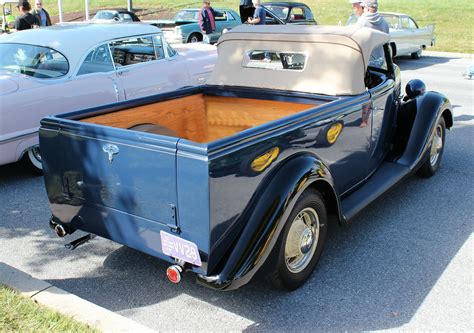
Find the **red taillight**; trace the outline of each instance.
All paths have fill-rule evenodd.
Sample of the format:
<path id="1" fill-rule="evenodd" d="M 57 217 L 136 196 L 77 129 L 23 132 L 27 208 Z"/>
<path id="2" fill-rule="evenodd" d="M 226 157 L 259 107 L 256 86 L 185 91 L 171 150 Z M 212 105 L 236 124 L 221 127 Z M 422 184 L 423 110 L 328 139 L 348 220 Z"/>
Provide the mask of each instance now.
<path id="1" fill-rule="evenodd" d="M 167 278 L 173 283 L 179 283 L 181 279 L 181 275 L 182 269 L 180 266 L 174 265 L 169 267 L 168 267 L 166 271 Z"/>

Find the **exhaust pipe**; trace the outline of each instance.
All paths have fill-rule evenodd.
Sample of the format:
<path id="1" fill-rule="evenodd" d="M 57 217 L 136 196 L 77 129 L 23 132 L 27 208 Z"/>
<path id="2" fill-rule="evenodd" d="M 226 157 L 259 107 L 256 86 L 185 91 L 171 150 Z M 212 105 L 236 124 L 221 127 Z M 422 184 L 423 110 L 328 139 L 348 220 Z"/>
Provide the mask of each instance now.
<path id="1" fill-rule="evenodd" d="M 67 233 L 65 229 L 62 225 L 58 224 L 57 223 L 55 227 L 54 228 L 54 229 L 58 237 L 62 238 L 67 235 Z"/>

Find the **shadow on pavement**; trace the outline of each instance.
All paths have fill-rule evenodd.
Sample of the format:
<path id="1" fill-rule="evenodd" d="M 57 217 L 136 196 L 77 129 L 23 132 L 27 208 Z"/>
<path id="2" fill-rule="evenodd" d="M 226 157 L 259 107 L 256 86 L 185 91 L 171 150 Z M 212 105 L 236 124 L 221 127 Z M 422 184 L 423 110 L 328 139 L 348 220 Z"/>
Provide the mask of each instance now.
<path id="1" fill-rule="evenodd" d="M 454 57 L 445 57 L 422 55 L 421 59 L 413 59 L 409 56 L 405 56 L 395 57 L 394 62 L 399 66 L 401 70 L 414 70 L 429 67 L 435 65 L 446 63 L 452 60 L 457 59 L 461 59 Z"/>

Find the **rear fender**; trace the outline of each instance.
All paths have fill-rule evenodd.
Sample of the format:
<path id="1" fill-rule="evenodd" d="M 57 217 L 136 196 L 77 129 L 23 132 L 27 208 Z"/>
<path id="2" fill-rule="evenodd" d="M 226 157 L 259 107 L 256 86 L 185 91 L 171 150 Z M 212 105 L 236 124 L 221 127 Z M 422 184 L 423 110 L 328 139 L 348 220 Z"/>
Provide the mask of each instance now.
<path id="1" fill-rule="evenodd" d="M 441 117 L 445 117 L 446 126 L 449 130 L 453 125 L 452 107 L 449 100 L 441 94 L 431 91 L 416 97 L 414 102 L 416 102 L 416 110 L 410 110 L 416 112 L 406 146 L 403 153 L 397 161 L 400 164 L 408 167 L 413 170 L 418 166 L 427 152 L 431 140 L 431 136 L 434 128 Z M 400 140 L 401 138 L 396 138 Z"/>
<path id="2" fill-rule="evenodd" d="M 251 207 L 243 217 L 245 226 L 229 254 L 223 258 L 220 273 L 212 276 L 198 276 L 198 282 L 212 288 L 223 290 L 230 290 L 235 289 L 249 282 L 268 258 L 280 235 L 284 225 L 299 197 L 309 186 L 315 186 L 316 182 L 325 182 L 324 189 L 330 188 L 334 193 L 330 193 L 331 197 L 338 197 L 334 189 L 333 179 L 327 167 L 314 155 L 305 154 L 293 157 L 277 166 L 275 171 L 268 175 L 253 197 Z M 338 200 L 336 209 L 340 212 Z"/>

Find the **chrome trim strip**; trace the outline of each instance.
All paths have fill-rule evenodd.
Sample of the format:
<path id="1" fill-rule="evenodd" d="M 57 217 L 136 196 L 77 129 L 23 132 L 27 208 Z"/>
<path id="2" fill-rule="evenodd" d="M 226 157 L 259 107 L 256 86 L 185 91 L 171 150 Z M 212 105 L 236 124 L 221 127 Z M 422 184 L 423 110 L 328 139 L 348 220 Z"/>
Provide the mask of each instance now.
<path id="1" fill-rule="evenodd" d="M 4 140 L 0 140 L 0 144 L 4 144 L 15 141 L 19 139 L 24 138 L 38 134 L 38 130 L 34 131 L 29 133 L 23 134 L 9 138 Z"/>

